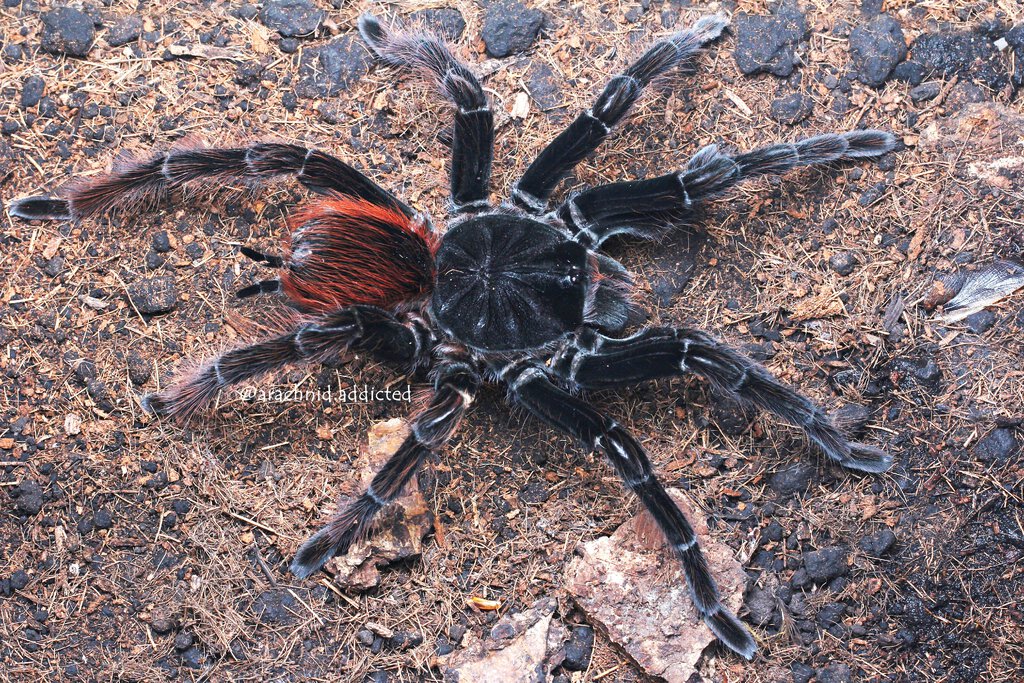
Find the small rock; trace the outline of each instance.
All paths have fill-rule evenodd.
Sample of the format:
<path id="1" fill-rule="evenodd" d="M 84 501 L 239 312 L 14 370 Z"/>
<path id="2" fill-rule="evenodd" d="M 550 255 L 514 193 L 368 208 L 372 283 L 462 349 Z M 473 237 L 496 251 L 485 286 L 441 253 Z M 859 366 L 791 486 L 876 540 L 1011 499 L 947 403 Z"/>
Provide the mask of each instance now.
<path id="1" fill-rule="evenodd" d="M 984 88 L 970 81 L 961 81 L 955 84 L 944 102 L 948 111 L 956 111 L 964 107 L 969 104 L 986 102 L 990 99 L 989 95 Z"/>
<path id="2" fill-rule="evenodd" d="M 107 32 L 105 36 L 106 42 L 112 47 L 119 47 L 137 41 L 141 35 L 143 27 L 143 21 L 141 17 L 137 16 L 127 16 L 117 21 Z"/>
<path id="3" fill-rule="evenodd" d="M 41 42 L 41 48 L 46 52 L 59 55 L 63 54 L 74 57 L 86 57 L 93 43 L 95 35 L 94 23 L 91 17 L 82 11 L 69 7 L 58 7 L 42 15 L 43 27 Z"/>
<path id="4" fill-rule="evenodd" d="M 308 36 L 319 30 L 326 16 L 325 12 L 317 7 L 309 0 L 268 0 L 264 4 L 259 16 L 262 23 L 268 27 L 277 31 L 283 37 L 293 37 Z"/>
<path id="5" fill-rule="evenodd" d="M 857 260 L 851 252 L 839 252 L 832 255 L 829 260 L 829 266 L 838 274 L 845 277 L 852 274 L 857 264 Z"/>
<path id="6" fill-rule="evenodd" d="M 518 2 L 501 1 L 490 4 L 485 11 L 482 35 L 486 52 L 490 57 L 501 58 L 514 54 L 525 52 L 535 41 L 545 20 L 545 15 L 539 10 L 527 8 Z"/>
<path id="7" fill-rule="evenodd" d="M 893 361 L 890 374 L 894 383 L 904 388 L 908 388 L 914 384 L 920 385 L 933 391 L 937 391 L 941 388 L 942 380 L 942 372 L 933 358 L 927 358 L 913 359 L 901 357 Z"/>
<path id="8" fill-rule="evenodd" d="M 174 615 L 162 608 L 157 608 L 151 616 L 150 623 L 152 629 L 154 633 L 161 635 L 169 633 L 176 627 L 176 620 Z"/>
<path id="9" fill-rule="evenodd" d="M 748 613 L 748 619 L 757 626 L 762 627 L 771 624 L 778 609 L 777 601 L 774 595 L 770 591 L 754 586 L 746 596 L 745 603 Z"/>
<path id="10" fill-rule="evenodd" d="M 15 507 L 18 512 L 28 516 L 33 516 L 39 513 L 43 506 L 43 491 L 39 484 L 31 480 L 23 480 L 20 484 L 11 491 L 12 495 L 16 496 L 16 500 Z"/>
<path id="11" fill-rule="evenodd" d="M 532 504 L 539 504 L 547 501 L 550 496 L 550 492 L 547 485 L 541 481 L 534 481 L 529 483 L 521 489 L 518 495 L 519 500 L 525 503 Z"/>
<path id="12" fill-rule="evenodd" d="M 56 278 L 63 272 L 64 262 L 64 258 L 59 255 L 55 255 L 44 263 L 43 268 L 43 272 L 52 278 Z"/>
<path id="13" fill-rule="evenodd" d="M 768 486 L 780 496 L 787 496 L 804 491 L 808 486 L 814 474 L 814 467 L 807 462 L 796 462 L 773 473 L 768 480 Z"/>
<path id="14" fill-rule="evenodd" d="M 205 657 L 201 650 L 195 647 L 191 647 L 181 653 L 180 657 L 183 663 L 188 667 L 192 669 L 200 669 L 205 661 Z"/>
<path id="15" fill-rule="evenodd" d="M 813 100 L 802 93 L 794 93 L 774 100 L 771 106 L 771 114 L 772 118 L 782 123 L 792 125 L 808 117 L 813 110 Z"/>
<path id="16" fill-rule="evenodd" d="M 253 602 L 251 608 L 253 613 L 261 623 L 270 625 L 291 623 L 302 608 L 290 590 L 282 588 L 271 588 L 259 594 Z"/>
<path id="17" fill-rule="evenodd" d="M 547 63 L 539 61 L 532 61 L 525 78 L 527 90 L 539 110 L 546 111 L 555 109 L 563 105 L 561 81 L 552 68 Z"/>
<path id="18" fill-rule="evenodd" d="M 128 293 L 132 303 L 141 314 L 156 314 L 169 312 L 177 306 L 178 296 L 175 279 L 171 276 L 157 276 L 133 282 L 128 288 Z"/>
<path id="19" fill-rule="evenodd" d="M 846 611 L 846 606 L 842 603 L 837 602 L 824 605 L 818 612 L 816 619 L 817 624 L 824 629 L 828 629 L 840 623 Z"/>
<path id="20" fill-rule="evenodd" d="M 961 81 L 974 81 L 997 91 L 1009 84 L 1009 75 L 1000 52 L 996 49 L 990 37 L 984 33 L 977 31 L 930 33 L 920 35 L 914 42 L 911 48 L 911 54 L 914 61 L 922 65 L 926 76 L 940 75 L 946 80 L 955 75 L 959 76 Z"/>
<path id="21" fill-rule="evenodd" d="M 133 385 L 138 387 L 143 385 L 151 378 L 153 367 L 151 362 L 136 351 L 130 351 L 126 359 L 129 378 Z"/>
<path id="22" fill-rule="evenodd" d="M 170 252 L 172 248 L 169 236 L 166 231 L 160 231 L 153 234 L 152 239 L 152 245 L 155 251 L 159 253 L 165 253 Z"/>
<path id="23" fill-rule="evenodd" d="M 832 546 L 815 551 L 811 551 L 803 553 L 804 568 L 810 581 L 821 583 L 842 575 L 848 571 L 848 552 L 845 548 L 838 546 Z"/>
<path id="24" fill-rule="evenodd" d="M 25 109 L 36 106 L 43 96 L 45 88 L 45 81 L 40 75 L 33 75 L 28 77 L 24 80 L 22 88 L 21 103 L 22 108 Z"/>
<path id="25" fill-rule="evenodd" d="M 13 572 L 10 578 L 10 585 L 15 590 L 22 590 L 28 585 L 30 578 L 24 570 L 19 569 Z"/>
<path id="26" fill-rule="evenodd" d="M 889 528 L 883 528 L 877 532 L 868 536 L 863 537 L 858 543 L 859 548 L 871 557 L 881 557 L 896 543 L 896 536 Z"/>
<path id="27" fill-rule="evenodd" d="M 105 509 L 100 509 L 95 514 L 93 520 L 94 526 L 98 529 L 110 529 L 113 525 L 113 521 L 110 512 Z"/>
<path id="28" fill-rule="evenodd" d="M 1024 23 L 1020 23 L 1009 30 L 1004 36 L 1009 46 L 1013 47 L 1015 68 L 1012 78 L 1012 84 L 1018 88 L 1024 87 Z"/>
<path id="29" fill-rule="evenodd" d="M 851 672 L 848 665 L 842 663 L 834 662 L 820 670 L 819 668 L 815 679 L 816 683 L 850 683 L 851 679 Z"/>
<path id="30" fill-rule="evenodd" d="M 746 75 L 764 72 L 783 77 L 791 75 L 797 61 L 794 46 L 806 36 L 808 29 L 805 17 L 797 3 L 787 0 L 779 5 L 771 16 L 752 15 L 740 12 L 735 19 L 737 45 L 734 54 L 738 68 Z"/>
<path id="31" fill-rule="evenodd" d="M 1004 428 L 995 428 L 974 446 L 973 452 L 975 457 L 982 462 L 1003 462 L 1019 452 L 1020 446 L 1012 429 Z"/>
<path id="32" fill-rule="evenodd" d="M 298 81 L 295 86 L 295 94 L 299 97 L 310 99 L 332 97 L 347 89 L 365 73 L 371 62 L 369 53 L 354 34 L 347 34 L 338 37 L 321 46 L 305 50 L 300 61 L 298 73 Z"/>
<path id="33" fill-rule="evenodd" d="M 174 647 L 179 651 L 184 651 L 192 647 L 194 640 L 193 635 L 187 631 L 181 631 L 174 637 Z"/>
<path id="34" fill-rule="evenodd" d="M 925 74 L 925 70 L 923 66 L 917 62 L 912 60 L 907 60 L 897 65 L 893 70 L 890 78 L 900 81 L 908 83 L 913 86 L 919 85 L 924 80 Z"/>
<path id="35" fill-rule="evenodd" d="M 573 628 L 569 640 L 565 646 L 565 658 L 561 666 L 570 671 L 584 671 L 589 665 L 595 638 L 594 630 L 588 626 L 578 626 Z"/>
<path id="36" fill-rule="evenodd" d="M 450 41 L 458 41 L 462 36 L 466 27 L 466 23 L 461 12 L 457 9 L 451 8 L 423 9 L 412 13 L 410 17 L 414 24 L 418 24 Z"/>
<path id="37" fill-rule="evenodd" d="M 866 23 L 855 28 L 849 38 L 850 52 L 858 80 L 872 87 L 879 87 L 886 81 L 896 66 L 907 57 L 907 48 L 900 23 L 889 14 L 880 14 L 875 16 Z"/>
<path id="38" fill-rule="evenodd" d="M 997 318 L 994 312 L 986 310 L 982 310 L 965 318 L 964 322 L 969 330 L 975 334 L 983 334 L 993 327 Z"/>
<path id="39" fill-rule="evenodd" d="M 911 89 L 909 94 L 913 103 L 919 105 L 924 102 L 931 101 L 939 95 L 941 89 L 939 82 L 931 81 L 919 85 Z"/>

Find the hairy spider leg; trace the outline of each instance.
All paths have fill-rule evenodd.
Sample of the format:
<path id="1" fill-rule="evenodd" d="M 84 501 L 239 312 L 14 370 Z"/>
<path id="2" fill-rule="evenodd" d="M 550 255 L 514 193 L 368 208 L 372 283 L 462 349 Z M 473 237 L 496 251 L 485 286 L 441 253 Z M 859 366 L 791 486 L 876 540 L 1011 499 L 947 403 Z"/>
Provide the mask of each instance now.
<path id="1" fill-rule="evenodd" d="M 372 306 L 352 306 L 318 318 L 284 334 L 229 351 L 204 363 L 195 371 L 180 379 L 171 387 L 143 397 L 143 406 L 147 411 L 183 422 L 212 402 L 221 391 L 292 363 L 321 361 L 352 348 L 372 352 L 384 360 L 397 363 L 409 369 L 429 362 L 434 337 L 427 325 L 420 317 L 410 314 L 401 319 L 389 312 Z"/>
<path id="2" fill-rule="evenodd" d="M 358 22 L 360 34 L 380 61 L 387 65 L 415 71 L 425 78 L 434 81 L 440 91 L 456 108 L 452 142 L 450 178 L 451 197 L 455 213 L 474 212 L 489 206 L 488 198 L 494 139 L 493 113 L 487 98 L 477 78 L 468 67 L 454 56 L 444 42 L 434 35 L 396 31 L 384 28 L 374 16 L 365 13 Z"/>
<path id="3" fill-rule="evenodd" d="M 721 602 L 718 589 L 691 525 L 655 476 L 651 463 L 642 446 L 627 431 L 580 399 L 552 384 L 541 369 L 525 364 L 506 372 L 503 378 L 508 384 L 512 401 L 553 427 L 574 436 L 591 450 L 601 450 L 629 489 L 637 496 L 656 522 L 682 566 L 694 605 L 702 618 L 719 639 L 731 649 L 750 660 L 758 649 L 750 632 Z"/>
<path id="4" fill-rule="evenodd" d="M 667 227 L 684 223 L 690 218 L 697 203 L 714 197 L 747 179 L 769 174 L 781 174 L 798 167 L 879 156 L 892 150 L 896 142 L 891 134 L 875 130 L 861 130 L 840 134 L 825 134 L 789 143 L 771 145 L 733 156 L 722 154 L 715 145 L 705 147 L 694 155 L 683 170 L 654 178 L 601 185 L 570 196 L 558 209 L 559 216 L 576 235 L 575 240 L 595 248 L 612 235 L 625 233 L 645 237 L 653 237 Z"/>
<path id="5" fill-rule="evenodd" d="M 472 402 L 481 381 L 480 374 L 468 357 L 454 358 L 443 354 L 435 372 L 433 394 L 427 407 L 412 420 L 411 433 L 376 475 L 367 490 L 351 504 L 338 513 L 318 532 L 301 545 L 290 566 L 291 571 L 297 578 L 305 578 L 319 570 L 334 556 L 346 553 L 354 542 L 367 534 L 377 513 L 396 499 L 429 454 L 443 445 L 454 432 L 466 410 Z"/>
<path id="6" fill-rule="evenodd" d="M 415 211 L 351 166 L 324 152 L 295 145 L 278 143 L 260 143 L 247 147 L 225 148 L 175 149 L 142 161 L 121 161 L 111 172 L 90 180 L 73 181 L 65 191 L 65 198 L 31 197 L 15 200 L 8 209 L 11 215 L 25 219 L 75 220 L 112 211 L 135 213 L 152 210 L 172 192 L 194 184 L 219 190 L 226 182 L 260 183 L 284 175 L 292 175 L 309 190 L 322 194 L 343 194 L 398 211 L 412 219 L 417 215 Z"/>
<path id="7" fill-rule="evenodd" d="M 703 46 L 718 38 L 729 21 L 724 15 L 714 15 L 701 18 L 690 27 L 655 43 L 636 61 L 621 74 L 612 78 L 590 108 L 578 116 L 568 127 L 543 149 L 513 188 L 511 200 L 520 208 L 534 214 L 544 214 L 551 193 L 562 178 L 602 143 L 640 97 L 644 89 L 656 78 L 679 66 L 691 62 Z"/>
<path id="8" fill-rule="evenodd" d="M 881 473 L 891 466 L 892 458 L 888 453 L 868 445 L 848 441 L 824 411 L 807 398 L 779 381 L 762 366 L 699 331 L 682 328 L 649 328 L 623 339 L 614 339 L 595 333 L 586 333 L 581 340 L 572 340 L 561 349 L 551 361 L 551 373 L 577 388 L 594 389 L 624 386 L 655 379 L 693 373 L 706 378 L 715 389 L 769 412 L 802 429 L 812 444 L 827 457 L 846 468 L 871 473 Z"/>

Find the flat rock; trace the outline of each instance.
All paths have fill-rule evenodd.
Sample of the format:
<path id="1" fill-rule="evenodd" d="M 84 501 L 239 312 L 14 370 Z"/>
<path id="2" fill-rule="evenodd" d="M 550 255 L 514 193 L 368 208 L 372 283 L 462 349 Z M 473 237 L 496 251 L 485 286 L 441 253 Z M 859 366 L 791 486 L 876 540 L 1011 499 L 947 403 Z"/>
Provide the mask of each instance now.
<path id="1" fill-rule="evenodd" d="M 304 50 L 299 66 L 298 81 L 295 86 L 295 94 L 299 97 L 313 99 L 333 96 L 347 89 L 365 74 L 371 63 L 371 56 L 355 34 L 347 34 L 338 37 L 321 46 Z"/>
<path id="2" fill-rule="evenodd" d="M 771 114 L 772 118 L 782 123 L 793 125 L 808 117 L 813 112 L 813 99 L 801 93 L 793 93 L 776 99 L 771 104 Z"/>
<path id="3" fill-rule="evenodd" d="M 128 16 L 117 21 L 107 32 L 105 36 L 105 41 L 112 47 L 119 47 L 138 40 L 141 35 L 143 28 L 143 21 L 141 17 L 137 16 Z"/>
<path id="4" fill-rule="evenodd" d="M 823 582 L 845 574 L 848 570 L 849 551 L 841 546 L 831 546 L 822 549 L 803 553 L 804 568 L 809 579 L 816 582 Z"/>
<path id="5" fill-rule="evenodd" d="M 911 49 L 911 59 L 923 67 L 926 77 L 939 76 L 948 79 L 955 75 L 962 80 L 970 80 L 998 91 L 1010 82 L 1010 72 L 1000 52 L 996 49 L 990 36 L 976 31 L 949 31 L 949 32 L 921 34 L 913 43 Z"/>
<path id="6" fill-rule="evenodd" d="M 534 43 L 544 22 L 545 16 L 540 10 L 530 9 L 518 2 L 501 1 L 489 4 L 485 12 L 482 34 L 486 52 L 490 57 L 501 58 L 526 51 Z"/>
<path id="7" fill-rule="evenodd" d="M 546 683 L 551 670 L 563 661 L 558 655 L 565 637 L 564 629 L 552 622 L 557 601 L 547 597 L 523 612 L 503 616 L 492 628 L 485 638 L 472 633 L 466 634 L 462 648 L 440 658 L 445 683 Z"/>
<path id="8" fill-rule="evenodd" d="M 41 46 L 43 51 L 53 54 L 61 54 L 81 58 L 86 56 L 93 44 L 95 36 L 95 30 L 92 18 L 80 10 L 70 7 L 58 7 L 42 15 L 43 27 Z"/>
<path id="9" fill-rule="evenodd" d="M 419 490 L 415 475 L 403 495 L 379 513 L 374 532 L 366 539 L 356 542 L 345 556 L 337 558 L 335 581 L 339 586 L 350 590 L 365 591 L 380 585 L 380 568 L 401 561 L 419 557 L 422 552 L 423 538 L 433 530 L 434 515 Z M 358 473 L 359 481 L 352 491 L 353 497 L 342 499 L 341 504 L 346 505 L 367 488 L 377 472 L 398 448 L 409 433 L 408 423 L 400 417 L 372 425 L 368 434 L 369 443 L 353 464 L 354 471 Z"/>
<path id="10" fill-rule="evenodd" d="M 907 57 L 907 49 L 901 25 L 896 19 L 887 14 L 878 14 L 865 23 L 856 27 L 852 32 L 849 39 L 849 48 L 858 81 L 870 86 L 879 87 L 886 81 L 896 66 Z"/>
<path id="11" fill-rule="evenodd" d="M 611 536 L 598 538 L 580 546 L 581 556 L 573 560 L 565 572 L 567 590 L 591 624 L 602 631 L 648 675 L 673 683 L 688 682 L 705 648 L 716 638 L 699 617 L 692 603 L 679 561 L 668 549 L 662 535 L 647 513 L 643 512 L 620 526 Z M 727 607 L 735 612 L 742 604 L 746 576 L 734 550 L 709 534 L 706 518 L 679 490 L 670 489 L 669 493 L 693 525 Z"/>
<path id="12" fill-rule="evenodd" d="M 788 0 L 778 5 L 770 16 L 752 15 L 741 12 L 735 17 L 737 44 L 734 55 L 738 67 L 743 74 L 769 73 L 782 77 L 789 76 L 798 62 L 795 52 L 795 45 L 806 37 L 808 30 L 805 15 L 797 4 Z"/>

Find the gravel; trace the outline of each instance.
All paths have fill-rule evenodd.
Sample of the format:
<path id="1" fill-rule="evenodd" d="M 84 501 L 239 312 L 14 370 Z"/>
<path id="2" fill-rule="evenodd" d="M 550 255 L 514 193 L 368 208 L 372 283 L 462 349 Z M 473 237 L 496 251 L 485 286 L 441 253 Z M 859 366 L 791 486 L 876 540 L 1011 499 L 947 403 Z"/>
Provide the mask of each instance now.
<path id="1" fill-rule="evenodd" d="M 283 37 L 298 37 L 311 35 L 320 29 L 326 16 L 325 12 L 317 7 L 309 0 L 267 0 L 259 14 L 260 21 L 269 28 L 275 30 Z"/>
<path id="2" fill-rule="evenodd" d="M 803 553 L 804 570 L 811 581 L 821 583 L 845 574 L 848 570 L 848 550 L 839 546 L 831 546 L 815 551 L 811 551 Z"/>
<path id="3" fill-rule="evenodd" d="M 487 55 L 496 59 L 527 51 L 536 40 L 545 20 L 545 15 L 539 10 L 527 8 L 519 2 L 496 2 L 486 7 L 482 35 Z"/>
<path id="4" fill-rule="evenodd" d="M 797 3 L 788 1 L 780 4 L 770 16 L 754 15 L 739 13 L 735 20 L 737 43 L 734 55 L 738 66 L 743 74 L 769 73 L 782 77 L 789 76 L 798 62 L 794 46 L 808 34 L 806 19 Z"/>
<path id="5" fill-rule="evenodd" d="M 775 99 L 771 106 L 771 117 L 779 122 L 791 125 L 798 123 L 808 117 L 813 112 L 813 99 L 801 93 L 794 93 Z"/>
<path id="6" fill-rule="evenodd" d="M 52 54 L 83 58 L 87 56 L 95 38 L 95 30 L 92 18 L 82 11 L 69 7 L 58 7 L 42 15 L 43 25 L 41 44 L 42 50 Z"/>
<path id="7" fill-rule="evenodd" d="M 849 48 L 857 79 L 867 85 L 879 88 L 886 81 L 896 66 L 907 57 L 907 48 L 900 23 L 889 14 L 878 14 L 866 23 L 855 28 L 849 37 Z"/>
<path id="8" fill-rule="evenodd" d="M 133 282 L 128 288 L 128 294 L 134 306 L 141 314 L 157 314 L 169 312 L 177 306 L 178 296 L 175 280 L 172 276 L 156 276 Z"/>

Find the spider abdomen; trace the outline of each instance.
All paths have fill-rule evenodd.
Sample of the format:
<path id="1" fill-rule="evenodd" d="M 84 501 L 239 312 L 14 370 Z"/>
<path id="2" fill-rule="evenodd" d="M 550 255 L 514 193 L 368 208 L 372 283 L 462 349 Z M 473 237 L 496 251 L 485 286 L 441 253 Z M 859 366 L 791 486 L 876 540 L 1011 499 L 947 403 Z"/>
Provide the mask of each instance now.
<path id="1" fill-rule="evenodd" d="M 496 351 L 537 348 L 574 330 L 582 324 L 587 294 L 591 284 L 591 260 L 587 249 L 548 225 L 535 220 L 507 214 L 490 214 L 470 218 L 451 229 L 444 237 L 437 253 L 437 280 L 432 297 L 431 308 L 434 319 L 445 332 L 460 342 L 481 350 Z"/>

